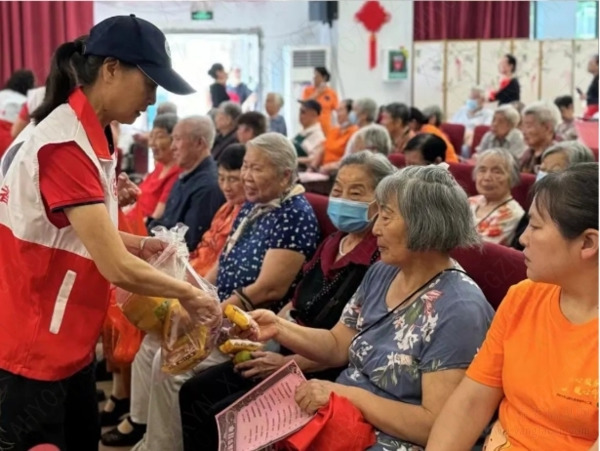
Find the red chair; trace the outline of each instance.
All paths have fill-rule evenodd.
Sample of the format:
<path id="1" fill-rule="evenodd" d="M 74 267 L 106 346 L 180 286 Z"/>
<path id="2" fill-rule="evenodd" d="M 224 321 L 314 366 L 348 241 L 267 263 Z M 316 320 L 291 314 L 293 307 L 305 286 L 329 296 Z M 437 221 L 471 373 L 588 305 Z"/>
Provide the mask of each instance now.
<path id="1" fill-rule="evenodd" d="M 461 155 L 461 150 L 464 143 L 465 130 L 465 126 L 461 124 L 447 123 L 441 123 L 440 128 L 447 136 L 449 140 L 452 144 L 454 148 L 457 155 Z"/>
<path id="2" fill-rule="evenodd" d="M 393 153 L 388 155 L 388 158 L 393 165 L 398 168 L 403 168 L 406 166 L 405 157 L 403 153 Z"/>
<path id="3" fill-rule="evenodd" d="M 479 125 L 474 128 L 472 142 L 470 150 L 470 157 L 476 152 L 477 147 L 481 143 L 483 136 L 490 130 L 490 126 L 486 125 Z"/>
<path id="4" fill-rule="evenodd" d="M 531 190 L 536 180 L 536 176 L 532 174 L 523 173 L 519 175 L 521 179 L 521 183 L 512 189 L 512 196 L 522 207 L 527 213 L 531 205 Z"/>
<path id="5" fill-rule="evenodd" d="M 334 233 L 338 231 L 337 230 L 329 218 L 327 213 L 328 203 L 328 197 L 320 194 L 306 192 L 305 195 L 307 200 L 314 210 L 321 232 L 321 237 L 325 238 Z"/>
<path id="6" fill-rule="evenodd" d="M 575 122 L 575 128 L 579 137 L 579 141 L 581 142 L 591 149 L 595 156 L 596 161 L 598 161 L 599 153 L 598 149 L 599 149 L 598 143 L 599 137 L 599 122 L 596 120 L 588 121 L 577 119 Z"/>
<path id="7" fill-rule="evenodd" d="M 459 163 L 448 163 L 450 172 L 465 191 L 469 197 L 473 196 L 478 194 L 476 188 L 475 182 L 473 179 L 473 172 L 474 166 L 469 164 Z"/>
<path id="8" fill-rule="evenodd" d="M 527 278 L 526 269 L 523 253 L 511 248 L 491 243 L 484 243 L 481 248 L 457 249 L 451 252 L 451 256 L 456 260 L 479 286 L 487 299 L 494 309 L 498 307 L 510 287 Z"/>

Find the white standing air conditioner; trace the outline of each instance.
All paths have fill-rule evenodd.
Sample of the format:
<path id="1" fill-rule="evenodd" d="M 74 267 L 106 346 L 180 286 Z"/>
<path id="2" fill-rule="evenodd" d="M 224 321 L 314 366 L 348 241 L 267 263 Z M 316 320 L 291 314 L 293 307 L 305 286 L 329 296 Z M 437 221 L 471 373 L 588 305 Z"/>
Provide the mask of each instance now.
<path id="1" fill-rule="evenodd" d="M 288 135 L 291 139 L 298 133 L 301 128 L 299 121 L 299 105 L 298 100 L 301 99 L 304 88 L 312 83 L 314 71 L 314 68 L 322 66 L 327 68 L 331 73 L 331 61 L 330 57 L 331 51 L 330 47 L 316 46 L 304 46 L 300 47 L 285 47 L 283 56 L 284 66 L 284 115 L 287 125 Z"/>

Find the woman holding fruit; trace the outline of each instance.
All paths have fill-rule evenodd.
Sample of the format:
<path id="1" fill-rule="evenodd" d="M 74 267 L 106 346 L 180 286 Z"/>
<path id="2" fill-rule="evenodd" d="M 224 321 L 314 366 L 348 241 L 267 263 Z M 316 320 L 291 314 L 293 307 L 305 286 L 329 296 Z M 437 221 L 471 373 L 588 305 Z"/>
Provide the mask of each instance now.
<path id="1" fill-rule="evenodd" d="M 379 213 L 373 228 L 382 259 L 371 266 L 356 293 L 346 306 L 339 322 L 330 330 L 307 328 L 285 320 L 264 309 L 250 313 L 260 328 L 259 334 L 251 337 L 263 341 L 272 339 L 300 355 L 300 366 L 312 365 L 347 366 L 335 382 L 312 379 L 297 388 L 296 399 L 299 407 L 311 414 L 327 404 L 332 393 L 347 398 L 375 430 L 376 442 L 369 450 L 404 449 L 422 450 L 427 442 L 430 428 L 445 401 L 459 383 L 485 336 L 494 312 L 479 288 L 448 255 L 452 249 L 477 243 L 478 239 L 464 192 L 446 169 L 436 166 L 417 167 L 413 165 L 387 177 L 377 186 L 376 197 Z"/>

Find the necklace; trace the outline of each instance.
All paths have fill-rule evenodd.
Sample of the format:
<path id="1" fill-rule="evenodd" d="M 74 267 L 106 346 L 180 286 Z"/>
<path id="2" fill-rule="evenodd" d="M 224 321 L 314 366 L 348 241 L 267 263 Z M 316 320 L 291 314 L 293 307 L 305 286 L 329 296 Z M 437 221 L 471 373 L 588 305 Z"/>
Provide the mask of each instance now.
<path id="1" fill-rule="evenodd" d="M 350 235 L 347 235 L 341 239 L 338 248 L 338 254 L 343 257 L 348 253 L 346 252 L 344 252 L 343 249 L 345 241 L 348 237 Z"/>

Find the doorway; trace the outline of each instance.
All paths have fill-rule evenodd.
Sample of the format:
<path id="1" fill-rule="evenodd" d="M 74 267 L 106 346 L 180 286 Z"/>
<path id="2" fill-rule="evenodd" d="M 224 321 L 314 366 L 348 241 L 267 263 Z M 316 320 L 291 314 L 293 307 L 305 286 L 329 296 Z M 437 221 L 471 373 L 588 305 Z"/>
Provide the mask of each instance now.
<path id="1" fill-rule="evenodd" d="M 211 109 L 209 87 L 213 82 L 212 78 L 207 73 L 213 63 L 221 63 L 229 73 L 233 68 L 239 68 L 241 81 L 254 91 L 260 84 L 260 31 L 251 30 L 243 32 L 187 32 L 165 33 L 170 46 L 173 68 L 196 89 L 196 93 L 185 96 L 181 96 L 170 93 L 159 87 L 157 94 L 157 104 L 168 100 L 177 104 L 179 117 L 184 117 L 192 115 L 205 114 Z M 155 107 L 148 110 L 148 125 L 152 124 L 156 111 Z"/>

